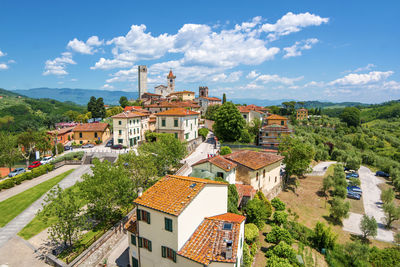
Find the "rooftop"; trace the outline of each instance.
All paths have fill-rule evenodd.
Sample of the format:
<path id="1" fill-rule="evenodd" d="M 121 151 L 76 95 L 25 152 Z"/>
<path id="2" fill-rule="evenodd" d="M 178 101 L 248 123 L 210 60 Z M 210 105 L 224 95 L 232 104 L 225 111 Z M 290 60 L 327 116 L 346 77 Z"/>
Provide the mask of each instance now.
<path id="1" fill-rule="evenodd" d="M 100 132 L 105 131 L 108 127 L 109 126 L 108 123 L 82 123 L 84 124 L 79 124 L 75 127 L 73 131 L 76 132 L 95 132 L 93 131 Z"/>
<path id="2" fill-rule="evenodd" d="M 192 91 L 189 91 L 185 90 L 183 91 L 178 91 L 170 93 L 169 95 L 173 95 L 186 94 L 196 94 Z"/>
<path id="3" fill-rule="evenodd" d="M 274 114 L 273 114 L 269 116 L 268 115 L 267 120 L 288 120 L 288 118 L 278 115 Z"/>
<path id="4" fill-rule="evenodd" d="M 174 76 L 172 71 L 171 69 L 167 77 L 168 78 L 174 78 L 177 76 Z"/>
<path id="5" fill-rule="evenodd" d="M 134 111 L 130 112 L 129 111 L 127 112 L 123 112 L 116 115 L 112 116 L 112 118 L 123 118 L 127 119 L 128 118 L 145 117 L 149 116 L 150 115 L 139 112 Z"/>
<path id="6" fill-rule="evenodd" d="M 227 183 L 192 177 L 169 175 L 161 179 L 155 184 L 144 192 L 141 197 L 138 197 L 133 203 L 173 215 L 178 216 L 207 184 L 214 184 L 227 186 Z"/>
<path id="7" fill-rule="evenodd" d="M 245 150 L 241 150 L 224 156 L 226 158 L 234 162 L 242 165 L 254 170 L 256 170 L 272 164 L 281 160 L 285 157 L 282 156 L 273 154 L 254 151 Z"/>
<path id="8" fill-rule="evenodd" d="M 240 225 L 245 219 L 245 217 L 240 215 L 229 213 L 216 216 L 203 219 L 203 221 L 178 253 L 180 255 L 202 264 L 207 265 L 213 262 L 223 262 L 232 263 L 236 262 L 236 257 L 239 244 L 240 234 Z M 232 258 L 227 258 L 225 253 L 227 245 L 227 241 L 232 241 Z M 230 227 L 224 227 L 227 223 L 231 223 Z"/>
<path id="9" fill-rule="evenodd" d="M 231 161 L 230 161 L 219 155 L 211 158 L 209 158 L 203 159 L 199 161 L 192 165 L 193 166 L 202 164 L 208 162 L 228 172 L 237 166 L 238 165 Z"/>
<path id="10" fill-rule="evenodd" d="M 155 114 L 157 116 L 186 116 L 195 115 L 199 115 L 200 113 L 183 108 L 171 108 L 171 109 Z"/>
<path id="11" fill-rule="evenodd" d="M 146 105 L 145 107 L 148 108 L 176 108 L 180 107 L 182 108 L 186 107 L 195 108 L 200 108 L 200 107 L 197 102 L 191 101 L 178 101 L 168 102 L 164 101 L 158 103 Z"/>
<path id="12" fill-rule="evenodd" d="M 219 102 L 222 100 L 216 97 L 203 97 L 205 96 L 199 98 L 205 99 L 211 101 L 219 101 Z"/>
<path id="13" fill-rule="evenodd" d="M 236 183 L 235 185 L 239 195 L 240 200 L 243 196 L 250 197 L 252 198 L 256 193 L 256 190 L 252 187 L 254 186 L 241 184 Z"/>
<path id="14" fill-rule="evenodd" d="M 145 96 L 158 96 L 162 97 L 160 96 L 162 95 L 153 93 L 145 92 L 147 93 L 144 93 L 143 92 L 142 97 Z"/>
<path id="15" fill-rule="evenodd" d="M 55 134 L 62 135 L 67 133 L 73 131 L 73 129 L 76 127 L 68 127 L 59 129 L 50 131 L 46 132 L 49 134 Z"/>
<path id="16" fill-rule="evenodd" d="M 128 220 L 125 224 L 124 227 L 126 230 L 132 233 L 136 234 L 137 232 L 137 226 L 136 222 L 137 220 L 136 211 Z"/>

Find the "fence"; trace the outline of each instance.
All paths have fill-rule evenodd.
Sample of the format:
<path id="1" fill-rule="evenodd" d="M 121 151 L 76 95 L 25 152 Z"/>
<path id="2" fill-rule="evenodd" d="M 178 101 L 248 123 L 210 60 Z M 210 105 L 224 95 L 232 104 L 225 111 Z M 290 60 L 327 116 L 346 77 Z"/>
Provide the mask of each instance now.
<path id="1" fill-rule="evenodd" d="M 83 161 L 81 160 L 63 160 L 65 161 L 61 161 L 54 164 L 54 169 L 56 169 L 65 165 L 81 165 Z"/>
<path id="2" fill-rule="evenodd" d="M 187 162 L 185 162 L 181 168 L 175 173 L 175 175 L 182 176 L 186 173 L 185 172 L 189 169 L 189 166 Z"/>

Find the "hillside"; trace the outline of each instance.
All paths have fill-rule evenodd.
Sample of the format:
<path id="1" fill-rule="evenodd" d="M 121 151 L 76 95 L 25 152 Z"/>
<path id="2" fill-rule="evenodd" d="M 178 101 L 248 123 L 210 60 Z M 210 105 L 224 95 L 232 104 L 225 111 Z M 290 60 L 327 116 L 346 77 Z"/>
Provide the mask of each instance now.
<path id="1" fill-rule="evenodd" d="M 85 106 L 81 106 L 70 102 L 62 102 L 51 99 L 34 99 L 12 92 L 0 88 L 0 96 L 3 96 L 0 100 L 0 130 L 3 130 L 13 132 L 18 132 L 30 129 L 37 130 L 43 128 L 48 128 L 53 127 L 54 123 L 62 121 L 66 119 L 63 115 L 66 111 L 73 110 L 73 111 L 82 112 L 85 110 Z"/>
<path id="2" fill-rule="evenodd" d="M 32 88 L 34 89 L 22 90 L 13 90 L 13 92 L 32 98 L 40 98 L 44 97 L 54 99 L 62 102 L 67 101 L 73 102 L 80 105 L 85 105 L 88 103 L 91 96 L 95 96 L 97 98 L 101 97 L 104 99 L 104 103 L 113 105 L 118 104 L 121 96 L 125 96 L 129 99 L 136 99 L 139 93 L 135 92 L 113 91 L 102 90 L 80 89 L 60 88 Z"/>

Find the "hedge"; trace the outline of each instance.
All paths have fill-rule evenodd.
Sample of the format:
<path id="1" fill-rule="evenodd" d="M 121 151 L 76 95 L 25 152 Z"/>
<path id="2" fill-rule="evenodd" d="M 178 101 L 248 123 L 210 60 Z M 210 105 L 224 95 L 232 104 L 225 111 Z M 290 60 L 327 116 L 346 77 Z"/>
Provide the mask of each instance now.
<path id="1" fill-rule="evenodd" d="M 65 160 L 81 160 L 83 158 L 84 154 L 84 152 L 82 151 L 78 152 L 71 152 L 57 158 L 50 163 L 54 164 Z"/>
<path id="2" fill-rule="evenodd" d="M 42 175 L 54 169 L 54 165 L 52 164 L 45 164 L 33 169 L 31 172 L 26 172 L 18 175 L 12 178 L 10 178 L 2 182 L 0 182 L 0 190 L 7 189 L 11 188 L 22 183 L 23 181 L 32 179 Z"/>

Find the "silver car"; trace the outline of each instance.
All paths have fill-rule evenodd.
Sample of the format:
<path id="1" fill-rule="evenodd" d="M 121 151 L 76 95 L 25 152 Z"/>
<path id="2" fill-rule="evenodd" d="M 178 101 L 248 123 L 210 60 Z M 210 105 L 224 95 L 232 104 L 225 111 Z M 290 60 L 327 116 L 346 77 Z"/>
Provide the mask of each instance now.
<path id="1" fill-rule="evenodd" d="M 9 177 L 13 177 L 15 176 L 26 172 L 24 168 L 17 168 L 15 169 L 8 174 Z"/>
<path id="2" fill-rule="evenodd" d="M 95 146 L 92 144 L 84 144 L 86 145 L 82 145 L 81 148 L 92 148 Z"/>

